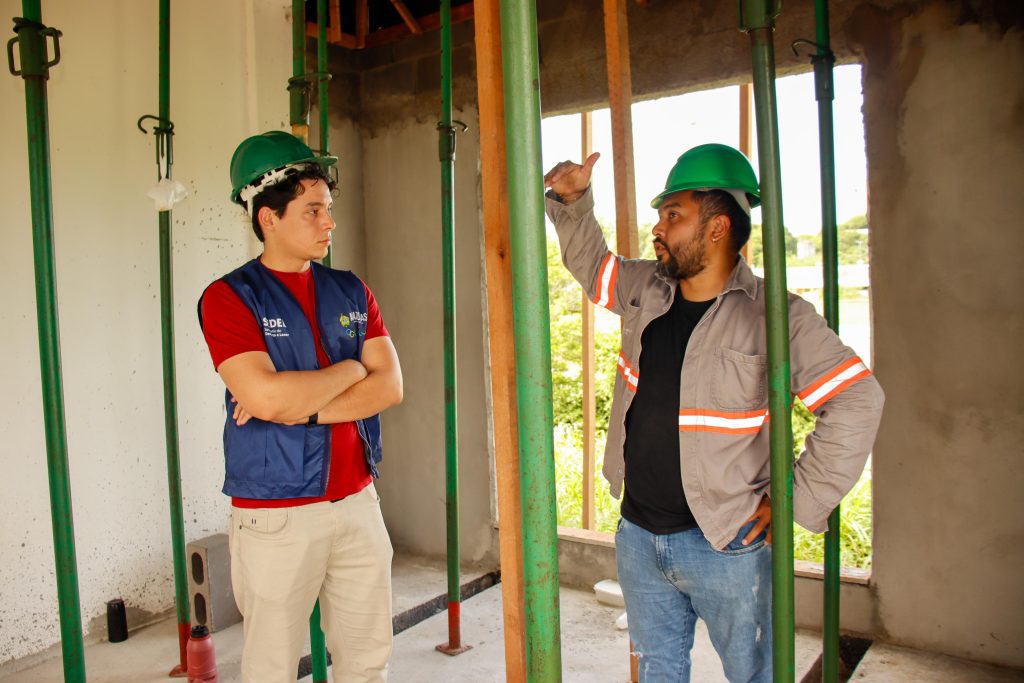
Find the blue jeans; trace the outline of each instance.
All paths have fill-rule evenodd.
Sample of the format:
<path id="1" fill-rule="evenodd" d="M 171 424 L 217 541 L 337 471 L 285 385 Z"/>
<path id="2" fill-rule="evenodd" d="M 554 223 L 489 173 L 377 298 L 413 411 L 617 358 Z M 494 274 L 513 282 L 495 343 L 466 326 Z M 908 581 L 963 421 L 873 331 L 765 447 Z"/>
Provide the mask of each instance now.
<path id="1" fill-rule="evenodd" d="M 740 542 L 755 522 L 747 523 L 724 550 L 718 551 L 711 546 L 699 528 L 663 535 L 653 534 L 623 518 L 616 533 L 616 553 L 619 581 L 625 598 L 630 636 L 639 659 L 639 680 L 643 683 L 686 683 L 690 680 L 691 656 L 697 617 L 705 621 L 713 645 L 722 660 L 725 675 L 731 683 L 772 683 L 771 572 L 771 551 L 763 533 L 747 547 Z"/>

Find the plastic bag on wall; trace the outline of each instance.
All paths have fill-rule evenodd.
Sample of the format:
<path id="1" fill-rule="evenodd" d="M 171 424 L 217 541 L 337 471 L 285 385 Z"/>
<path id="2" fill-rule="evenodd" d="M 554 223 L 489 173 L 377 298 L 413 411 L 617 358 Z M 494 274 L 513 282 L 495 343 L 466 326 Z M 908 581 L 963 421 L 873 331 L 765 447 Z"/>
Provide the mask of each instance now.
<path id="1" fill-rule="evenodd" d="M 167 178 L 163 178 L 155 185 L 147 191 L 147 195 L 154 200 L 156 211 L 168 211 L 172 209 L 174 205 L 185 199 L 188 195 L 188 190 L 181 182 Z"/>

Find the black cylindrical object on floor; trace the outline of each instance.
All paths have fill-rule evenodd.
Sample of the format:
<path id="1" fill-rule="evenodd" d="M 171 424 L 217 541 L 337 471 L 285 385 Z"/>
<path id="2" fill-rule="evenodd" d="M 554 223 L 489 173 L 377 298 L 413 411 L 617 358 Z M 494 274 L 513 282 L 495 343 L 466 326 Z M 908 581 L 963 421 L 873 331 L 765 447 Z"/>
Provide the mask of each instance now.
<path id="1" fill-rule="evenodd" d="M 107 620 L 108 638 L 109 642 L 113 643 L 125 641 L 128 637 L 127 623 L 125 607 L 123 600 L 119 598 L 107 602 Z"/>

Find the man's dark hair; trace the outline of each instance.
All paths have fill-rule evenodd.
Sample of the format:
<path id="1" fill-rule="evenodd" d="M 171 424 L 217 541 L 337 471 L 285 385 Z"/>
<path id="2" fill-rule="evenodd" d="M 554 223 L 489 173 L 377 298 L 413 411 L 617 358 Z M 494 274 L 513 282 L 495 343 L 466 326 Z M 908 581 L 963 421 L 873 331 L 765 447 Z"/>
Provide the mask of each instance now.
<path id="1" fill-rule="evenodd" d="M 306 191 L 300 181 L 307 180 L 316 180 L 324 182 L 333 196 L 337 184 L 320 164 L 308 163 L 292 171 L 281 181 L 264 189 L 252 199 L 252 207 L 251 220 L 253 231 L 260 242 L 264 242 L 264 235 L 258 217 L 261 208 L 268 207 L 279 217 L 283 217 L 288 204 Z"/>
<path id="2" fill-rule="evenodd" d="M 730 220 L 730 246 L 737 254 L 747 242 L 751 231 L 751 222 L 750 217 L 739 205 L 735 198 L 730 194 L 722 190 L 714 189 L 706 191 L 693 191 L 693 198 L 700 207 L 699 214 L 700 225 L 703 226 L 715 216 L 725 214 Z"/>

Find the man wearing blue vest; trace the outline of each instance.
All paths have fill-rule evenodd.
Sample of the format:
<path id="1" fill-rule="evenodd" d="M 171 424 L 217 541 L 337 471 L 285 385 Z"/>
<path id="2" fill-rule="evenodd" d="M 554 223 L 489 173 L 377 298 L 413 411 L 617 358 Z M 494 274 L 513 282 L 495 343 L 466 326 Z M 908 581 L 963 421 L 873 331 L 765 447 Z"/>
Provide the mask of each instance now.
<path id="1" fill-rule="evenodd" d="M 315 263 L 327 254 L 335 224 L 330 214 L 335 183 L 326 171 L 337 159 L 318 156 L 291 134 L 273 131 L 245 139 L 237 148 L 231 162 L 232 200 L 245 208 L 257 237 L 264 245 L 263 254 L 208 286 L 199 303 L 200 322 L 216 369 L 226 385 L 225 470 L 224 493 L 232 497 L 230 540 L 233 590 L 244 621 L 243 678 L 246 683 L 293 683 L 315 600 L 319 598 L 335 681 L 385 681 L 392 644 L 391 597 L 391 546 L 373 483 L 381 457 L 380 411 L 402 401 L 402 378 L 398 358 L 371 292 L 357 276 Z"/>

